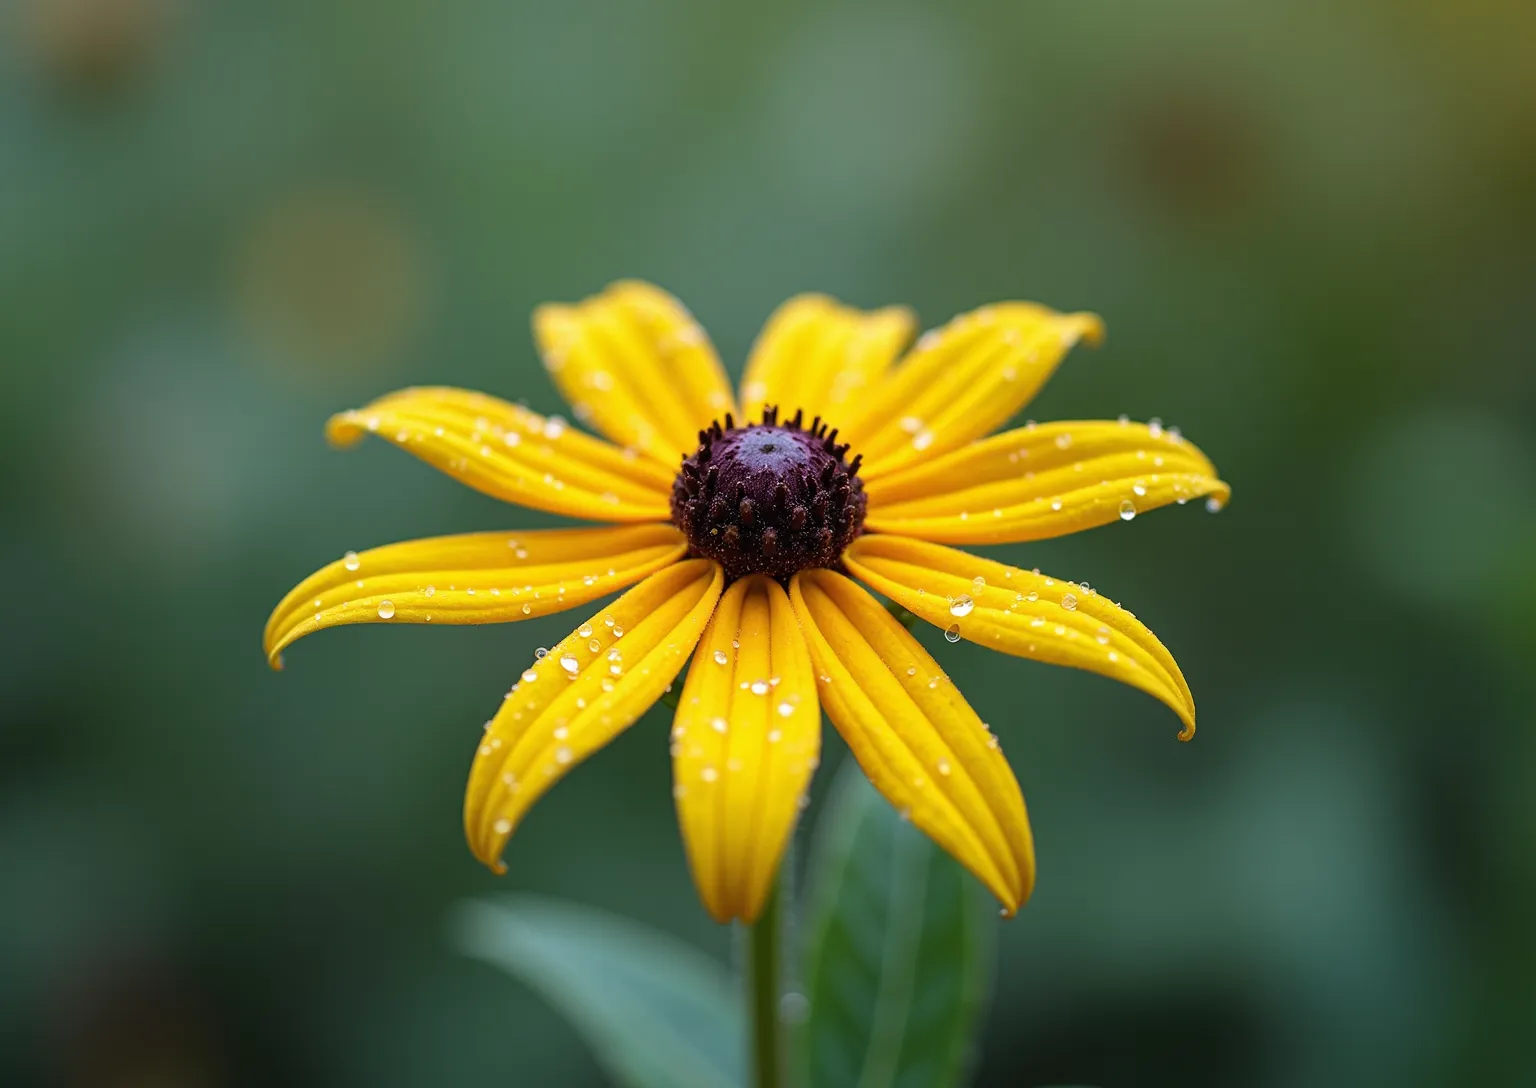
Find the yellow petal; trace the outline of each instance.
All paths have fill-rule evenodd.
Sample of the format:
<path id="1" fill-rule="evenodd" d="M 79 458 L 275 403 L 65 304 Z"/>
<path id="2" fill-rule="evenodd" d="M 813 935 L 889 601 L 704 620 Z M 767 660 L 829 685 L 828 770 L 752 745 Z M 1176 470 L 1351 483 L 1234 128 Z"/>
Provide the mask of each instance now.
<path id="1" fill-rule="evenodd" d="M 1012 913 L 1027 899 L 1033 884 L 1035 868 L 1032 839 L 1020 790 L 996 740 L 933 659 L 885 608 L 847 578 L 827 570 L 806 570 L 792 579 L 790 593 L 820 679 L 820 700 L 870 780 L 893 805 L 977 876 Z"/>
<path id="2" fill-rule="evenodd" d="M 652 575 L 576 630 L 527 671 L 507 695 L 479 745 L 466 790 L 463 825 L 474 856 L 499 873 L 506 870 L 500 859 L 507 839 L 537 799 L 570 770 L 632 723 L 661 696 L 688 658 L 720 596 L 723 582 L 722 568 L 708 560 L 686 560 Z"/>
<path id="3" fill-rule="evenodd" d="M 928 332 L 867 401 L 855 418 L 843 424 L 843 436 L 864 458 L 864 477 L 870 480 L 962 446 L 1004 424 L 1034 396 L 1072 345 L 1085 338 L 1094 345 L 1102 338 L 1102 323 L 1095 315 L 1083 313 L 1064 314 L 1027 302 L 1004 302 L 962 314 L 941 329 Z"/>
<path id="4" fill-rule="evenodd" d="M 547 368 L 578 417 L 618 443 L 641 452 L 670 469 L 698 446 L 698 432 L 736 408 L 728 380 L 708 336 L 684 306 L 669 294 L 646 283 L 627 281 L 613 284 L 601 294 L 574 305 L 552 304 L 539 307 L 534 314 L 534 332 Z"/>
<path id="5" fill-rule="evenodd" d="M 805 294 L 788 300 L 769 318 L 751 351 L 742 383 L 741 398 L 745 419 L 758 419 L 766 406 L 777 405 L 781 418 L 791 418 L 798 409 L 807 421 L 818 415 L 835 427 L 854 412 L 852 407 L 871 392 L 915 333 L 916 317 L 906 308 L 893 307 L 867 312 L 848 307 L 825 295 Z"/>
<path id="6" fill-rule="evenodd" d="M 272 666 L 281 668 L 280 653 L 296 640 L 323 628 L 360 623 L 478 624 L 517 621 L 561 611 L 612 593 L 682 558 L 688 547 L 685 537 L 671 525 L 655 524 L 626 527 L 479 533 L 425 539 L 353 553 L 322 568 L 293 589 L 272 614 L 265 631 L 265 648 Z"/>
<path id="7" fill-rule="evenodd" d="M 1007 543 L 1051 538 L 1134 516 L 1159 506 L 1209 496 L 1208 506 L 1219 509 L 1231 494 L 1205 455 L 1183 438 L 1159 428 L 1127 422 L 1060 422 L 1012 430 L 923 464 L 913 466 L 869 484 L 869 529 L 948 543 Z"/>
<path id="8" fill-rule="evenodd" d="M 980 645 L 1014 655 L 1095 672 L 1145 691 L 1169 706 L 1185 723 L 1179 738 L 1189 740 L 1195 732 L 1195 708 L 1190 690 L 1170 651 L 1130 613 L 1090 589 L 930 543 L 876 534 L 859 538 L 845 550 L 844 561 L 850 572 L 921 618 Z"/>
<path id="9" fill-rule="evenodd" d="M 757 919 L 799 812 L 799 802 L 819 758 L 820 716 L 810 658 L 787 594 L 776 581 L 758 573 L 734 582 L 726 591 L 698 647 L 679 704 L 672 733 L 676 806 L 694 880 L 707 910 L 718 921 Z"/>
<path id="10" fill-rule="evenodd" d="M 557 417 L 545 417 L 488 395 L 450 388 L 412 388 L 388 395 L 363 408 L 333 416 L 326 430 L 333 444 L 351 446 L 367 433 L 376 433 L 462 482 L 496 498 L 532 508 L 584 519 L 606 521 L 651 521 L 669 518 L 670 473 L 572 428 Z"/>

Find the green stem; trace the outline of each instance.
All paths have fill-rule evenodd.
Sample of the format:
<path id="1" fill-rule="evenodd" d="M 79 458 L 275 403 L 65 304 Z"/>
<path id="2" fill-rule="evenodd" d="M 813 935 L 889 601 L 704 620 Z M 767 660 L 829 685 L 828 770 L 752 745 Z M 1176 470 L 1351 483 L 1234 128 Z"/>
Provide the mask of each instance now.
<path id="1" fill-rule="evenodd" d="M 745 981 L 752 1025 L 751 1057 L 754 1088 L 781 1088 L 784 1054 L 780 1023 L 783 893 L 782 882 L 777 879 L 757 923 L 748 927 L 749 963 Z"/>

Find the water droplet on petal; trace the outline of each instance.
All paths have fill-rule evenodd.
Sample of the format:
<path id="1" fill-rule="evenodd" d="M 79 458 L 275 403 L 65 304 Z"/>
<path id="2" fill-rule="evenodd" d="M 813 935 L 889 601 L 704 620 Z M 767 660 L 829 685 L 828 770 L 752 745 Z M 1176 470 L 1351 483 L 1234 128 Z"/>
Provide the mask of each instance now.
<path id="1" fill-rule="evenodd" d="M 717 770 L 711 766 L 706 766 L 701 771 L 701 778 L 706 782 L 714 782 L 718 776 Z"/>
<path id="2" fill-rule="evenodd" d="M 387 620 L 393 618 L 396 612 L 394 604 L 388 600 L 382 600 L 378 606 L 378 614 L 381 619 Z"/>
<path id="3" fill-rule="evenodd" d="M 343 563 L 345 568 L 349 571 L 355 571 L 359 569 L 360 565 L 360 558 L 356 552 L 348 551 L 344 556 Z"/>
<path id="4" fill-rule="evenodd" d="M 572 752 L 567 746 L 561 746 L 555 750 L 554 757 L 557 764 L 564 765 L 570 763 L 572 758 Z"/>
<path id="5" fill-rule="evenodd" d="M 755 680 L 750 685 L 750 691 L 755 695 L 762 696 L 767 694 L 770 689 L 770 683 L 766 680 Z"/>
<path id="6" fill-rule="evenodd" d="M 565 653 L 560 656 L 559 662 L 561 666 L 573 680 L 579 671 L 580 665 L 576 657 L 570 653 Z"/>
<path id="7" fill-rule="evenodd" d="M 588 643 L 588 648 L 591 653 L 598 653 L 601 649 L 601 644 L 597 639 L 593 638 Z"/>
<path id="8" fill-rule="evenodd" d="M 1060 603 L 1062 608 L 1071 611 L 1076 609 L 1078 602 L 1076 596 L 1070 592 L 1063 594 Z"/>
<path id="9" fill-rule="evenodd" d="M 1223 508 L 1224 504 L 1221 499 L 1213 495 L 1207 498 L 1205 506 L 1208 512 L 1214 513 L 1218 512 Z"/>
<path id="10" fill-rule="evenodd" d="M 729 661 L 729 656 L 722 650 L 718 649 L 713 652 L 713 660 L 718 665 L 725 666 Z"/>
<path id="11" fill-rule="evenodd" d="M 510 819 L 504 817 L 496 820 L 493 824 L 493 831 L 499 835 L 506 835 L 510 833 L 512 829 L 512 823 Z"/>
<path id="12" fill-rule="evenodd" d="M 777 711 L 781 717 L 789 717 L 794 713 L 795 707 L 790 701 L 783 701 L 778 704 Z"/>
<path id="13" fill-rule="evenodd" d="M 578 629 L 578 635 L 584 638 L 588 638 L 593 634 L 593 629 L 590 623 L 583 623 Z"/>
<path id="14" fill-rule="evenodd" d="M 970 614 L 975 606 L 973 599 L 966 595 L 961 595 L 952 601 L 949 611 L 953 616 L 962 618 Z"/>
<path id="15" fill-rule="evenodd" d="M 538 674 L 534 669 L 530 668 L 522 672 L 522 681 L 532 683 L 538 679 Z"/>
<path id="16" fill-rule="evenodd" d="M 1133 520 L 1137 514 L 1137 510 L 1133 501 L 1129 499 L 1123 499 L 1119 505 L 1119 516 L 1121 520 L 1128 521 Z"/>
<path id="17" fill-rule="evenodd" d="M 953 624 L 948 627 L 943 634 L 946 640 L 952 643 L 957 643 L 960 639 L 960 628 L 958 624 Z"/>

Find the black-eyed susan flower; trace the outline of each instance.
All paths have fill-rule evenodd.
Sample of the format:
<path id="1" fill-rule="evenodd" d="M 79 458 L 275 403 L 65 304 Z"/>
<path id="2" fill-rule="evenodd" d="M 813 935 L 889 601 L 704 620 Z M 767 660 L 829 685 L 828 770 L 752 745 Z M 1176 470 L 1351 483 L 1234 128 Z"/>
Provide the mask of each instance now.
<path id="1" fill-rule="evenodd" d="M 773 315 L 752 350 L 738 400 L 706 335 L 680 303 L 653 286 L 625 281 L 579 304 L 541 306 L 533 321 L 547 367 L 581 421 L 611 441 L 486 395 L 449 388 L 408 388 L 331 420 L 329 436 L 343 446 L 373 432 L 481 491 L 513 503 L 609 526 L 457 535 L 350 553 L 299 584 L 271 615 L 264 641 L 272 663 L 295 640 L 324 627 L 361 622 L 460 624 L 514 621 L 579 607 L 629 586 L 518 677 L 488 725 L 470 770 L 463 820 L 473 854 L 499 872 L 508 837 L 547 789 L 655 704 L 692 656 L 671 732 L 676 806 L 696 886 L 714 918 L 753 920 L 761 910 L 820 751 L 820 711 L 825 710 L 874 786 L 975 874 L 1011 913 L 1028 897 L 1035 876 L 1032 840 L 1021 792 L 994 736 L 918 641 L 858 580 L 947 633 L 1013 655 L 1090 670 L 1142 689 L 1171 707 L 1192 736 L 1195 704 L 1175 659 L 1137 618 L 1084 586 L 971 555 L 948 545 L 1035 541 L 1133 517 L 1138 511 L 1202 496 L 1219 505 L 1230 493 L 1206 456 L 1172 430 L 1125 421 L 1034 424 L 987 436 L 1018 413 L 1076 341 L 1101 337 L 1099 319 L 1015 301 L 982 307 L 926 334 L 898 361 L 916 326 L 905 308 L 860 312 L 817 294 L 792 298 Z"/>

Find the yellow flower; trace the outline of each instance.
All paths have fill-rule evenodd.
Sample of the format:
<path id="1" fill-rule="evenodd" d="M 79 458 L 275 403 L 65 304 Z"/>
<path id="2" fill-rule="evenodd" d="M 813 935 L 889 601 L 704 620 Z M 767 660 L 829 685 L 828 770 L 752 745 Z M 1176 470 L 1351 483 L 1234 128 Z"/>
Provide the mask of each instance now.
<path id="1" fill-rule="evenodd" d="M 1075 342 L 1102 336 L 1099 319 L 1012 301 L 980 308 L 926 334 L 897 362 L 916 325 L 905 308 L 860 312 L 819 294 L 792 298 L 772 316 L 753 348 L 737 402 L 708 337 L 679 302 L 647 283 L 622 282 L 579 304 L 541 306 L 533 322 L 547 368 L 581 420 L 614 444 L 490 396 L 448 388 L 406 389 L 331 419 L 329 437 L 344 446 L 372 431 L 474 488 L 515 504 L 616 526 L 449 536 L 351 553 L 300 583 L 272 613 L 264 640 L 272 664 L 294 640 L 324 627 L 361 622 L 502 623 L 574 608 L 631 585 L 523 673 L 489 723 L 470 771 L 463 820 L 473 854 L 499 872 L 507 839 L 539 796 L 658 701 L 693 654 L 671 733 L 676 806 L 695 883 L 713 918 L 753 920 L 761 909 L 818 758 L 823 708 L 876 788 L 988 886 L 1010 914 L 1028 898 L 1035 877 L 1032 839 L 1021 792 L 995 737 L 911 633 L 850 575 L 944 631 L 1005 653 L 1094 671 L 1144 690 L 1172 708 L 1193 735 L 1194 701 L 1172 654 L 1133 616 L 1087 588 L 944 546 L 1040 540 L 1131 517 L 1153 507 L 1205 496 L 1218 507 L 1230 494 L 1206 456 L 1174 432 L 1127 421 L 1035 424 L 985 437 L 1020 411 Z"/>

